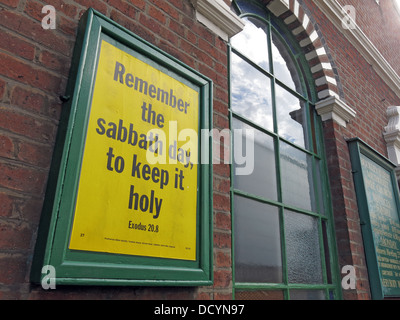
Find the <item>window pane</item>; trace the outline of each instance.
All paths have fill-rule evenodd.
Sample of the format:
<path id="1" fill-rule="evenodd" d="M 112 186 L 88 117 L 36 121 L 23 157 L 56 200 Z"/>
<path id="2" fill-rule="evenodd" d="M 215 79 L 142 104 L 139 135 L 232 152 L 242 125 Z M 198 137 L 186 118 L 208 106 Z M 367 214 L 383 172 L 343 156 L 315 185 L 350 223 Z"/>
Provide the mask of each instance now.
<path id="1" fill-rule="evenodd" d="M 272 107 L 271 96 L 271 83 L 269 78 L 256 69 L 236 55 L 232 53 L 231 84 L 231 95 L 232 99 L 231 103 L 232 109 L 236 112 L 268 130 L 272 131 L 273 129 Z"/>
<path id="2" fill-rule="evenodd" d="M 235 299 L 240 300 L 284 300 L 284 295 L 283 291 L 279 290 L 256 290 L 252 291 L 240 290 L 239 291 L 235 291 Z"/>
<path id="3" fill-rule="evenodd" d="M 290 296 L 291 300 L 324 300 L 326 299 L 326 295 L 324 290 L 291 290 L 290 292 Z"/>
<path id="4" fill-rule="evenodd" d="M 259 196 L 273 200 L 277 200 L 277 188 L 275 162 L 275 154 L 273 138 L 245 124 L 239 120 L 233 118 L 232 126 L 234 139 L 233 142 L 233 155 L 239 152 L 247 159 L 243 166 L 237 164 L 237 158 L 235 155 L 233 163 L 235 176 L 234 177 L 234 188 Z M 244 130 L 253 130 L 254 134 L 254 153 L 250 155 L 246 154 L 246 148 L 245 141 L 246 136 Z M 254 168 L 251 174 L 247 175 L 236 175 L 236 168 L 247 166 L 249 167 L 253 163 Z M 241 138 L 241 142 L 237 140 Z M 241 146 L 241 150 L 237 149 Z"/>
<path id="5" fill-rule="evenodd" d="M 315 211 L 316 204 L 315 206 L 314 188 L 312 174 L 312 157 L 282 141 L 280 143 L 280 159 L 282 183 L 282 192 L 283 202 L 289 205 L 295 206 L 306 210 Z"/>
<path id="6" fill-rule="evenodd" d="M 274 74 L 279 80 L 292 89 L 300 93 L 303 93 L 302 87 L 300 82 L 300 78 L 296 67 L 294 62 L 291 57 L 288 50 L 280 38 L 272 31 L 272 53 L 274 70 Z"/>
<path id="7" fill-rule="evenodd" d="M 245 22 L 245 28 L 238 34 L 231 38 L 231 42 L 232 46 L 261 67 L 268 71 L 269 70 L 268 43 L 267 35 L 265 31 L 268 28 L 266 24 L 260 20 L 253 18 L 245 18 L 241 19 Z"/>
<path id="8" fill-rule="evenodd" d="M 290 211 L 286 211 L 284 216 L 285 220 L 285 229 L 286 247 L 287 259 L 288 277 L 289 283 L 301 283 L 305 284 L 316 283 L 322 283 L 322 272 L 320 250 L 318 227 L 318 221 L 316 218 L 302 214 Z"/>
<path id="9" fill-rule="evenodd" d="M 251 282 L 278 283 L 282 282 L 282 272 L 281 249 L 279 214 L 278 208 L 239 196 L 235 195 L 234 199 L 235 251 L 235 278 L 236 282 Z"/>
<path id="10" fill-rule="evenodd" d="M 307 133 L 307 129 L 306 120 L 307 118 L 305 110 L 305 103 L 301 101 L 290 93 L 278 85 L 275 86 L 276 103 L 278 127 L 278 132 L 281 137 L 304 148 L 308 148 L 308 141 L 306 141 Z"/>

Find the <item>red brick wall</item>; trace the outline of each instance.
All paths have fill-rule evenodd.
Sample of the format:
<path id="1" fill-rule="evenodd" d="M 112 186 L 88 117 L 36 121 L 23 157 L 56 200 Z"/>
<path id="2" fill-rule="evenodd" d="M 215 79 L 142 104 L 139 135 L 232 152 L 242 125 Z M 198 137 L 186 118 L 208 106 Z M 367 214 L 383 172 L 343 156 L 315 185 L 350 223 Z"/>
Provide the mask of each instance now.
<path id="1" fill-rule="evenodd" d="M 362 1 L 352 0 L 340 0 L 338 2 L 343 6 L 350 5 L 354 6 L 355 10 L 357 24 L 390 64 L 395 71 L 400 75 L 400 50 L 398 49 L 400 44 L 400 14 L 395 7 L 394 0 L 381 0 L 379 6 L 375 0 L 366 0 Z"/>
<path id="2" fill-rule="evenodd" d="M 229 190 L 229 164 L 214 165 L 214 286 L 200 288 L 92 287 L 59 287 L 54 291 L 45 291 L 29 282 L 29 273 L 46 184 L 62 105 L 58 96 L 64 95 L 79 18 L 90 6 L 212 79 L 214 83 L 214 127 L 220 129 L 228 128 L 228 95 L 226 43 L 209 30 L 196 21 L 194 9 L 189 0 L 100 0 L 65 0 L 47 1 L 25 0 L 0 0 L 0 299 L 88 299 L 92 298 L 163 299 L 230 299 L 232 290 L 231 253 L 231 224 Z M 358 212 L 346 139 L 358 136 L 385 155 L 386 149 L 382 134 L 383 128 L 387 123 L 386 108 L 391 105 L 400 105 L 400 100 L 356 50 L 315 6 L 314 1 L 302 0 L 304 12 L 308 14 L 323 43 L 338 79 L 341 97 L 357 112 L 357 117 L 344 128 L 331 121 L 323 123 L 332 195 L 340 265 L 355 265 L 357 273 L 357 289 L 343 292 L 346 299 L 369 299 L 369 288 L 360 230 Z M 344 4 L 355 5 L 360 27 L 399 73 L 399 59 L 398 34 L 391 31 L 399 25 L 393 18 L 394 13 L 388 1 L 382 1 L 378 10 L 374 0 L 358 1 L 340 1 Z M 46 3 L 55 6 L 57 13 L 57 29 L 45 30 L 41 28 L 42 8 Z M 377 24 L 379 28 L 370 27 Z"/>
<path id="3" fill-rule="evenodd" d="M 228 128 L 227 56 L 226 43 L 202 25 L 196 21 L 194 8 L 189 1 L 175 0 L 164 1 L 156 0 L 109 0 L 105 1 L 83 0 L 46 1 L 26 0 L 0 0 L 0 218 L 0 299 L 45 299 L 49 298 L 66 299 L 102 298 L 107 299 L 119 298 L 140 299 L 230 299 L 232 295 L 230 204 L 229 197 L 229 165 L 215 165 L 214 170 L 214 286 L 201 288 L 136 288 L 94 287 L 59 287 L 53 291 L 45 291 L 29 282 L 29 273 L 37 231 L 62 104 L 59 98 L 65 91 L 78 22 L 83 13 L 90 6 L 212 79 L 214 83 L 214 127 L 221 129 Z M 52 4 L 56 10 L 56 30 L 44 30 L 41 26 L 41 20 L 45 15 L 40 12 L 45 4 Z"/>
<path id="4" fill-rule="evenodd" d="M 355 48 L 318 9 L 312 0 L 303 0 L 305 4 L 319 28 L 328 55 L 340 82 L 342 99 L 357 112 L 356 118 L 349 123 L 345 129 L 332 121 L 324 122 L 324 134 L 331 189 L 340 267 L 347 265 L 352 265 L 356 267 L 357 289 L 342 291 L 345 299 L 370 299 L 369 285 L 358 211 L 348 149 L 346 139 L 359 137 L 382 154 L 387 156 L 386 145 L 383 138 L 383 129 L 387 124 L 386 109 L 393 105 L 400 105 L 400 100 Z M 379 41 L 374 44 L 380 48 L 391 47 L 391 40 L 389 34 L 394 32 L 384 28 L 378 28 L 375 23 L 388 21 L 394 18 L 391 10 L 380 10 L 379 21 L 372 17 L 376 14 L 376 4 L 374 0 L 361 1 L 339 1 L 344 4 L 355 4 L 358 21 L 363 29 L 370 29 L 370 36 Z M 400 50 L 400 43 L 397 43 L 397 47 L 393 46 L 391 52 L 397 55 Z M 382 7 L 388 7 L 385 3 L 391 1 L 381 1 Z M 388 54 L 387 59 L 393 58 L 394 54 Z M 369 28 L 365 27 L 369 24 Z"/>

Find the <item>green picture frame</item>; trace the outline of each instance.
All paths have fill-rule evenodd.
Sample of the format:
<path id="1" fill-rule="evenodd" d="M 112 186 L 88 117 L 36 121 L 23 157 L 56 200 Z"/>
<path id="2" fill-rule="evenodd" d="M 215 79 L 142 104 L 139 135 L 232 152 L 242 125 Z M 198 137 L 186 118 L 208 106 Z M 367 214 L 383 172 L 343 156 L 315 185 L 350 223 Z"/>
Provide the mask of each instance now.
<path id="1" fill-rule="evenodd" d="M 213 281 L 213 223 L 212 214 L 213 210 L 212 193 L 212 136 L 206 135 L 207 143 L 201 144 L 199 135 L 199 149 L 198 158 L 204 160 L 197 165 L 196 260 L 185 260 L 160 257 L 111 253 L 69 249 L 69 243 L 73 221 L 83 155 L 85 151 L 85 142 L 98 63 L 101 41 L 106 40 L 116 47 L 132 55 L 171 77 L 196 90 L 199 98 L 198 132 L 212 129 L 212 81 L 195 70 L 189 67 L 170 55 L 162 51 L 93 9 L 89 9 L 81 18 L 76 42 L 66 94 L 62 97 L 65 101 L 60 122 L 38 234 L 31 272 L 31 281 L 40 284 L 47 275 L 45 265 L 54 267 L 54 280 L 57 285 L 95 285 L 190 286 L 211 285 Z"/>
<path id="2" fill-rule="evenodd" d="M 372 299 L 380 300 L 386 298 L 391 298 L 400 296 L 400 243 L 400 201 L 396 175 L 394 170 L 395 165 L 357 137 L 347 141 L 349 147 L 358 207 L 369 278 Z"/>

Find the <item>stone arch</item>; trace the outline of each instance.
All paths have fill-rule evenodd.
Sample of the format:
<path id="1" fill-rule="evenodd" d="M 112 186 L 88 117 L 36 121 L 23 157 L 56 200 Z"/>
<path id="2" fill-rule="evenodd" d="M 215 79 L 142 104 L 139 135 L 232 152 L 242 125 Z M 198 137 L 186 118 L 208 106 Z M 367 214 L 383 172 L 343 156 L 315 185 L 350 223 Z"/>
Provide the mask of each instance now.
<path id="1" fill-rule="evenodd" d="M 318 98 L 321 100 L 334 96 L 339 98 L 343 96 L 339 80 L 335 71 L 333 62 L 329 57 L 326 51 L 322 36 L 318 32 L 308 14 L 298 0 L 263 0 L 267 7 L 273 14 L 284 22 L 297 40 L 304 53 L 309 65 L 316 87 Z"/>

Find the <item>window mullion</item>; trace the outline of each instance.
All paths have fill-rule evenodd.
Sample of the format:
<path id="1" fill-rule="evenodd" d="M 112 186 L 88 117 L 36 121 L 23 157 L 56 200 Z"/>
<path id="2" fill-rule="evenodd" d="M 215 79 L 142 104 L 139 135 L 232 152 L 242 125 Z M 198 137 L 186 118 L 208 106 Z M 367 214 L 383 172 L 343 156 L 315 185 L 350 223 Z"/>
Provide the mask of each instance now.
<path id="1" fill-rule="evenodd" d="M 301 94 L 294 90 L 288 86 L 283 82 L 277 78 L 275 78 L 276 82 L 277 83 L 284 89 L 289 92 L 297 98 L 303 100 L 303 101 L 307 101 L 307 99 Z"/>
<path id="2" fill-rule="evenodd" d="M 249 58 L 238 50 L 233 47 L 231 47 L 231 51 L 242 59 L 246 62 L 269 78 L 273 78 L 273 75 L 267 70 L 255 63 Z M 303 100 L 305 98 L 301 96 L 300 96 Z"/>
<path id="3" fill-rule="evenodd" d="M 318 220 L 318 229 L 320 248 L 321 264 L 322 272 L 322 276 L 323 284 L 327 284 L 328 283 L 327 278 L 327 274 L 326 259 L 325 255 L 328 254 L 325 252 L 325 248 L 323 238 L 322 221 L 320 217 Z"/>
<path id="4" fill-rule="evenodd" d="M 287 255 L 286 244 L 285 228 L 284 213 L 284 207 L 282 206 L 279 211 L 280 215 L 280 221 L 281 247 L 282 267 L 282 279 L 284 284 L 287 285 L 289 284 L 288 277 Z"/>
<path id="5" fill-rule="evenodd" d="M 267 135 L 272 137 L 276 137 L 276 134 L 265 129 L 259 125 L 248 119 L 242 115 L 232 110 L 231 109 L 232 118 L 235 118 L 261 132 Z"/>

